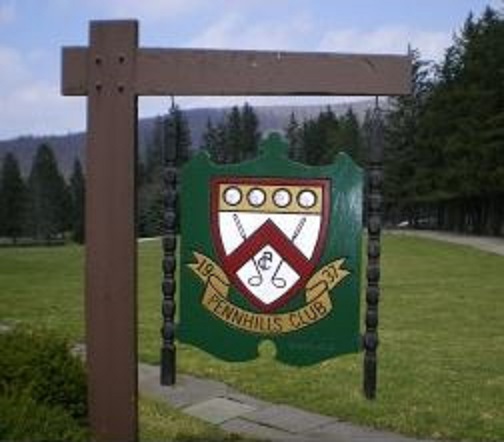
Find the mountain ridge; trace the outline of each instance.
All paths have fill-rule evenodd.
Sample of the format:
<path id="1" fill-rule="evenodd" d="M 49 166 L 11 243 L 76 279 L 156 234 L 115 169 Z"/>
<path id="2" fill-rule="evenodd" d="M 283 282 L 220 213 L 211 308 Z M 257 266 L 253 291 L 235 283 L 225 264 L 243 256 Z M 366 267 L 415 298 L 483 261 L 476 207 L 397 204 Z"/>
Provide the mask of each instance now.
<path id="1" fill-rule="evenodd" d="M 52 148 L 61 171 L 65 177 L 69 177 L 72 171 L 74 161 L 77 157 L 84 164 L 86 132 L 77 132 L 61 135 L 28 135 L 0 141 L 0 162 L 7 152 L 12 152 L 17 157 L 23 176 L 28 176 L 36 151 L 41 144 L 46 143 Z M 351 107 L 361 121 L 364 117 L 366 110 L 374 105 L 374 100 L 361 100 L 328 105 L 266 106 L 253 106 L 258 118 L 260 131 L 264 134 L 274 131 L 282 132 L 288 123 L 292 112 L 299 122 L 316 117 L 321 111 L 330 107 L 336 115 L 341 116 Z M 209 119 L 215 124 L 221 121 L 231 108 L 227 107 L 215 108 L 209 107 L 183 110 L 191 130 L 192 150 L 195 151 L 201 148 L 203 134 Z M 138 143 L 140 156 L 142 156 L 149 142 L 157 116 L 138 119 Z"/>

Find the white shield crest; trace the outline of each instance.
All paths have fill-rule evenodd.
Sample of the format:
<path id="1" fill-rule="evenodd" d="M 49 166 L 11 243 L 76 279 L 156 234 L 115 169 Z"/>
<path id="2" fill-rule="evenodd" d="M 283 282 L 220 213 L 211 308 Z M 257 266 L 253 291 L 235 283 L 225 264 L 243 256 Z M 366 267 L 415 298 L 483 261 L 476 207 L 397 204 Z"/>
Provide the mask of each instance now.
<path id="1" fill-rule="evenodd" d="M 212 199 L 212 234 L 218 255 L 227 274 L 238 290 L 258 309 L 265 312 L 276 310 L 286 303 L 304 284 L 313 272 L 322 252 L 328 221 L 328 209 L 330 205 L 330 181 L 323 179 L 309 179 L 227 177 L 213 179 L 211 187 Z"/>

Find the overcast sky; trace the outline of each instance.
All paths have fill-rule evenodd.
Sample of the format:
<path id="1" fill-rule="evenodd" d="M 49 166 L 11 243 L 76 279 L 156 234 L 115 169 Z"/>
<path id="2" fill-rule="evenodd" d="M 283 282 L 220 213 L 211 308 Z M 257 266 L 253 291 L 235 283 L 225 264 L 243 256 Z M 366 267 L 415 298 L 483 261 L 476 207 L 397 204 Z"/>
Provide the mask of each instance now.
<path id="1" fill-rule="evenodd" d="M 85 129 L 85 99 L 80 97 L 60 97 L 60 47 L 67 45 L 87 45 L 89 19 L 136 18 L 140 19 L 140 42 L 142 46 L 228 48 L 380 53 L 406 53 L 408 43 L 419 49 L 425 58 L 440 60 L 454 33 L 459 31 L 470 10 L 479 15 L 486 5 L 497 6 L 503 4 L 501 0 L 225 0 L 0 0 L 0 139 L 32 134 L 58 134 Z M 229 104 L 235 102 L 243 103 L 243 98 L 193 98 L 175 99 L 183 108 Z M 169 104 L 166 98 L 145 98 L 140 101 L 140 115 L 145 116 L 161 113 Z M 311 100 L 305 98 L 250 98 L 249 102 L 257 104 L 303 103 Z M 321 102 L 321 98 L 312 98 L 311 102 Z"/>

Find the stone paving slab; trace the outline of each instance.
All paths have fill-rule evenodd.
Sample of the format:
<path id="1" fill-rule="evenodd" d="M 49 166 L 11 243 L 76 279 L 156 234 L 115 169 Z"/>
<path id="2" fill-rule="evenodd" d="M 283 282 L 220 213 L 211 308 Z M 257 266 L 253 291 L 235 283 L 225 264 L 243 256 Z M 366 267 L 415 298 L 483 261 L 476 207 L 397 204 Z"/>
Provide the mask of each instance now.
<path id="1" fill-rule="evenodd" d="M 312 429 L 326 425 L 335 421 L 333 418 L 309 412 L 285 405 L 272 405 L 266 408 L 263 408 L 251 413 L 247 413 L 244 417 L 248 420 L 272 427 L 288 431 L 292 433 L 304 433 Z"/>
<path id="2" fill-rule="evenodd" d="M 286 441 L 291 440 L 295 435 L 286 431 L 264 425 L 241 418 L 236 418 L 227 421 L 223 425 L 219 426 L 224 430 L 230 432 L 271 440 L 279 440 Z"/>
<path id="3" fill-rule="evenodd" d="M 218 397 L 191 406 L 183 409 L 182 411 L 188 414 L 214 424 L 220 424 L 229 420 L 253 411 L 256 409 L 249 405 L 226 398 Z"/>
<path id="4" fill-rule="evenodd" d="M 271 403 L 253 397 L 236 391 L 232 389 L 229 389 L 226 395 L 227 398 L 249 405 L 257 409 L 264 408 L 271 406 Z"/>
<path id="5" fill-rule="evenodd" d="M 361 427 L 343 422 L 336 422 L 322 427 L 306 434 L 306 436 L 314 440 L 330 440 L 336 442 L 382 442 L 386 441 L 397 442 L 423 442 L 414 439 L 388 432 L 373 430 L 373 429 Z"/>
<path id="6" fill-rule="evenodd" d="M 140 364 L 138 373 L 140 390 L 145 393 L 167 402 L 175 408 L 182 408 L 208 400 L 212 398 L 226 395 L 228 391 L 228 387 L 223 383 L 211 380 L 206 380 L 187 375 L 178 375 L 176 385 L 168 387 L 160 385 L 160 370 L 158 366 L 149 366 L 145 364 Z"/>

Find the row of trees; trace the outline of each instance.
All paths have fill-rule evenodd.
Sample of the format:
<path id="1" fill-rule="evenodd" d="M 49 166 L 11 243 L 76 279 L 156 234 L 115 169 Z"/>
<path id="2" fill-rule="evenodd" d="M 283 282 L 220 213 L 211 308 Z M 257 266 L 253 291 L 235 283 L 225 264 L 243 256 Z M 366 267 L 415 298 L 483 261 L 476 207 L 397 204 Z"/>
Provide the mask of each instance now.
<path id="1" fill-rule="evenodd" d="M 84 239 L 84 213 L 85 181 L 80 162 L 76 159 L 69 183 L 67 183 L 60 172 L 53 152 L 48 145 L 44 144 L 38 148 L 27 182 L 23 180 L 17 159 L 13 154 L 9 153 L 4 157 L 0 174 L 0 237 L 10 237 L 14 243 L 21 237 L 28 236 L 39 240 L 50 241 L 61 236 L 64 232 L 71 231 L 74 240 L 82 243 Z"/>
<path id="2" fill-rule="evenodd" d="M 407 218 L 411 224 L 426 224 L 434 228 L 493 235 L 503 234 L 504 224 L 504 52 L 501 45 L 504 40 L 504 21 L 502 12 L 489 8 L 477 20 L 470 14 L 461 31 L 447 51 L 443 61 L 438 65 L 422 61 L 418 53 L 414 53 L 414 88 L 412 96 L 393 100 L 391 110 L 386 119 L 387 136 L 386 163 L 386 203 L 388 217 L 395 222 Z"/>
<path id="3" fill-rule="evenodd" d="M 413 69 L 413 95 L 391 100 L 384 116 L 385 138 L 385 218 L 392 224 L 407 220 L 413 225 L 427 225 L 433 228 L 497 235 L 503 233 L 504 225 L 504 52 L 501 45 L 504 40 L 504 22 L 502 13 L 488 7 L 480 18 L 469 17 L 440 64 L 425 62 L 415 51 Z M 76 162 L 71 180 L 68 185 L 59 172 L 54 156 L 49 146 L 41 146 L 36 156 L 28 180 L 23 182 L 15 157 L 9 153 L 4 159 L 0 182 L 0 235 L 15 238 L 26 234 L 46 239 L 71 229 L 76 240 L 83 241 L 83 205 L 85 186 L 80 163 Z M 165 161 L 175 151 L 179 168 L 190 158 L 191 136 L 187 120 L 179 108 L 172 104 L 168 114 L 156 120 L 150 141 L 138 169 L 139 234 L 145 236 L 161 234 L 164 207 L 162 174 Z M 285 130 L 289 146 L 289 156 L 294 160 L 311 165 L 327 164 L 333 161 L 338 152 L 346 152 L 359 164 L 364 165 L 366 160 L 366 135 L 369 131 L 370 113 L 366 114 L 361 124 L 352 109 L 339 117 L 329 107 L 313 119 L 298 121 L 293 113 Z M 202 144 L 216 163 L 232 163 L 252 158 L 256 155 L 261 135 L 257 115 L 249 104 L 240 107 L 233 107 L 221 122 L 208 121 Z"/>
<path id="4" fill-rule="evenodd" d="M 288 125 L 284 128 L 285 136 L 289 144 L 289 157 L 296 161 L 311 165 L 327 164 L 333 161 L 336 154 L 344 151 L 354 158 L 358 163 L 362 163 L 364 158 L 364 139 L 361 126 L 356 115 L 351 108 L 339 118 L 329 107 L 317 116 L 319 117 L 298 122 L 294 113 L 291 114 Z M 219 163 L 232 163 L 246 160 L 256 157 L 261 136 L 258 119 L 253 107 L 246 103 L 242 108 L 234 106 L 222 121 L 216 124 L 209 120 L 203 138 L 203 144 L 202 148 L 208 151 L 213 161 Z"/>
<path id="5" fill-rule="evenodd" d="M 191 133 L 185 114 L 173 103 L 168 114 L 155 120 L 151 138 L 148 143 L 145 155 L 140 161 L 138 182 L 139 186 L 138 194 L 139 218 L 138 230 L 140 236 L 155 236 L 162 233 L 164 205 L 163 200 L 163 181 L 162 177 L 165 160 L 171 153 L 176 152 L 176 164 L 179 168 L 190 158 L 191 146 Z M 253 158 L 257 153 L 260 136 L 258 119 L 251 105 L 245 104 L 242 108 L 235 106 L 230 110 L 222 121 L 215 123 L 209 120 L 203 138 L 203 144 L 202 148 L 207 150 L 213 161 L 220 163 L 231 163 Z"/>
<path id="6" fill-rule="evenodd" d="M 316 119 L 309 119 L 299 123 L 293 113 L 285 130 L 285 135 L 289 144 L 289 157 L 296 161 L 310 165 L 320 165 L 332 163 L 339 152 L 345 152 L 349 155 L 359 164 L 363 163 L 365 155 L 364 138 L 363 131 L 371 114 L 366 115 L 364 126 L 360 125 L 356 115 L 350 107 L 344 115 L 338 118 L 329 106 L 325 111 L 321 112 Z"/>
<path id="7" fill-rule="evenodd" d="M 243 107 L 234 106 L 222 121 L 216 124 L 208 119 L 206 130 L 203 136 L 203 148 L 208 151 L 213 161 L 219 163 L 233 163 L 238 162 L 252 158 L 256 156 L 261 135 L 259 129 L 259 122 L 253 107 L 246 102 Z"/>

